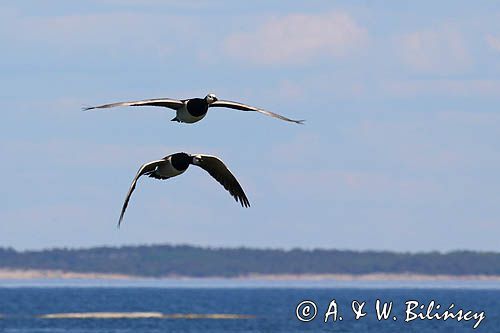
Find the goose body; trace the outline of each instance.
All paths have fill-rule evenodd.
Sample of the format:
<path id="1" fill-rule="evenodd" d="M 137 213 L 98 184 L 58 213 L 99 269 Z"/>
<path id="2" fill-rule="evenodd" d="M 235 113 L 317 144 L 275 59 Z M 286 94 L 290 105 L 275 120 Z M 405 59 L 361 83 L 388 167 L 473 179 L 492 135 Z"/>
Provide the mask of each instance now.
<path id="1" fill-rule="evenodd" d="M 142 165 L 133 180 L 125 199 L 121 212 L 118 225 L 120 225 L 122 221 L 131 196 L 136 186 L 138 180 L 141 176 L 146 175 L 154 179 L 165 180 L 182 174 L 187 170 L 190 165 L 195 165 L 205 170 L 228 191 L 235 200 L 240 202 L 243 207 L 249 207 L 250 204 L 241 186 L 231 172 L 219 158 L 210 155 L 198 154 L 193 155 L 182 152 L 169 155 L 159 160 L 149 162 Z"/>
<path id="2" fill-rule="evenodd" d="M 184 123 L 194 123 L 203 119 L 206 115 L 208 111 L 208 103 L 203 99 L 198 98 L 194 98 L 185 101 L 182 107 L 176 110 L 176 117 L 171 121 L 176 121 Z"/>
<path id="3" fill-rule="evenodd" d="M 84 108 L 85 111 L 90 110 L 116 107 L 121 106 L 157 106 L 170 108 L 176 111 L 176 116 L 171 120 L 183 123 L 194 123 L 199 121 L 205 117 L 209 109 L 209 108 L 218 107 L 228 108 L 243 111 L 255 111 L 275 118 L 294 123 L 301 124 L 305 121 L 303 120 L 294 120 L 278 114 L 248 105 L 242 103 L 224 100 L 219 100 L 215 94 L 209 94 L 202 98 L 195 98 L 180 100 L 168 98 L 151 99 L 126 102 L 120 102 L 91 107 Z"/>

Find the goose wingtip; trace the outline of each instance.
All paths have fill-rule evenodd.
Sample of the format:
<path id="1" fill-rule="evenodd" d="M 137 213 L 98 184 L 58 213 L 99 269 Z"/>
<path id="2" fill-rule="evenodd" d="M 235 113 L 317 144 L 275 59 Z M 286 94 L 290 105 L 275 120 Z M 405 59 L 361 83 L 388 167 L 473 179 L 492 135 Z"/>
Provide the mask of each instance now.
<path id="1" fill-rule="evenodd" d="M 241 200 L 240 198 L 240 203 L 243 208 L 250 208 L 250 203 L 248 199 L 246 198 L 242 198 Z"/>

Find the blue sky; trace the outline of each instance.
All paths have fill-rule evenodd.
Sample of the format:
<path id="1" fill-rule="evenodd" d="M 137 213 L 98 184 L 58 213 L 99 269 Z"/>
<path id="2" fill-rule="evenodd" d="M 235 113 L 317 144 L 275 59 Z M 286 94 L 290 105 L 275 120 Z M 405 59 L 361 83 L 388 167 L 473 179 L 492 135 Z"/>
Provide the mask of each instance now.
<path id="1" fill-rule="evenodd" d="M 62 1 L 0 3 L 0 90 L 2 119 L 0 129 L 3 183 L 0 204 L 0 245 L 21 249 L 155 243 L 185 243 L 211 246 L 292 247 L 418 251 L 466 249 L 499 251 L 500 205 L 500 9 L 491 1 L 396 2 L 270 1 L 251 2 L 211 1 L 106 0 L 77 3 Z M 251 209 L 242 209 L 212 178 L 196 167 L 165 183 L 143 178 L 134 194 L 121 230 L 115 226 L 129 184 L 141 164 L 177 151 L 198 152 L 220 156 L 240 180 L 251 202 Z M 257 114 L 220 109 L 211 111 L 203 121 L 194 125 L 172 124 L 173 111 L 156 108 L 126 108 L 83 113 L 81 106 L 154 97 L 183 98 L 206 95 L 210 91 L 222 98 L 241 101 L 298 119 L 307 118 L 306 126 L 297 126 Z"/>

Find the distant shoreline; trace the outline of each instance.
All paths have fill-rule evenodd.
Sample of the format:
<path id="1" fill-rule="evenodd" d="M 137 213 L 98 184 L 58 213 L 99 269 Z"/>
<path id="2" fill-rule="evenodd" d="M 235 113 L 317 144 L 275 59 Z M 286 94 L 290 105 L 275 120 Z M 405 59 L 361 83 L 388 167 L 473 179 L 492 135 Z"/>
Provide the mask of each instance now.
<path id="1" fill-rule="evenodd" d="M 136 281 L 140 279 L 156 280 L 160 278 L 167 280 L 197 279 L 201 283 L 208 279 L 215 279 L 237 281 L 302 281 L 385 281 L 400 280 L 404 281 L 455 280 L 489 280 L 500 281 L 500 252 L 456 251 L 444 253 L 437 252 L 403 253 L 384 251 L 355 251 L 351 250 L 299 249 L 282 250 L 278 249 L 226 248 L 214 248 L 186 245 L 176 245 L 160 244 L 143 246 L 101 247 L 82 249 L 53 249 L 30 251 L 19 251 L 0 247 L 0 270 L 7 270 L 1 276 L 24 279 L 53 277 L 63 279 L 95 279 L 100 278 Z"/>
<path id="2" fill-rule="evenodd" d="M 161 277 L 156 277 L 138 276 L 119 274 L 93 273 L 84 273 L 56 270 L 38 270 L 4 269 L 0 269 L 0 280 L 21 280 L 44 279 L 79 279 L 96 280 L 100 279 L 111 280 L 138 280 L 142 279 L 159 280 L 195 280 L 224 279 L 236 281 L 242 280 L 267 281 L 321 281 L 326 280 L 349 281 L 489 281 L 496 282 L 500 281 L 500 275 L 436 275 L 409 273 L 373 273 L 354 275 L 356 274 L 274 274 L 270 275 L 262 274 L 251 274 L 243 276 L 231 277 L 214 276 L 200 277 L 174 275 Z"/>

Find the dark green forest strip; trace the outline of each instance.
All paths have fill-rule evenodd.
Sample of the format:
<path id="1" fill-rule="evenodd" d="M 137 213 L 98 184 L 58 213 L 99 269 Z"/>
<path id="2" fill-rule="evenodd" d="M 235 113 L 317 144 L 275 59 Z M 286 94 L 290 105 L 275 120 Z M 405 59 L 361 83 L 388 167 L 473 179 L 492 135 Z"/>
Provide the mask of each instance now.
<path id="1" fill-rule="evenodd" d="M 154 245 L 150 246 L 101 247 L 86 249 L 57 249 L 38 251 L 16 251 L 12 249 L 0 248 L 0 269 L 58 270 L 83 273 L 99 273 L 120 274 L 149 277 L 180 276 L 203 277 L 234 277 L 252 274 L 276 275 L 283 274 L 356 274 L 383 273 L 410 273 L 432 275 L 500 275 L 500 253 L 488 252 L 458 251 L 446 253 L 433 252 L 423 253 L 405 253 L 366 251 L 316 250 L 288 250 L 237 248 L 206 248 L 187 246 Z"/>

